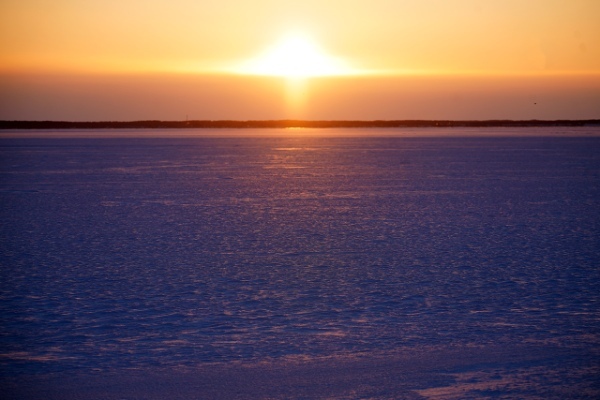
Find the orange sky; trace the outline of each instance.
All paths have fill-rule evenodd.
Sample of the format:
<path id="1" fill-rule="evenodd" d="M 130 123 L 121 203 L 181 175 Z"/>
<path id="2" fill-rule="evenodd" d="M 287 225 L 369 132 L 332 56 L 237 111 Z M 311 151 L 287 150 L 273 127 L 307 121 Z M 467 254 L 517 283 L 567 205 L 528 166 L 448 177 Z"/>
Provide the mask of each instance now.
<path id="1" fill-rule="evenodd" d="M 84 0 L 5 0 L 0 3 L 0 119 L 132 120 L 137 119 L 257 119 L 273 118 L 374 119 L 438 118 L 465 119 L 511 118 L 515 119 L 600 118 L 600 61 L 600 1 L 592 0 L 419 0 L 302 0 L 228 0 L 210 1 L 176 0 Z M 240 66 L 263 55 L 290 32 L 303 34 L 327 57 L 344 63 L 352 72 L 349 76 L 308 78 L 294 84 L 281 77 L 240 75 Z"/>

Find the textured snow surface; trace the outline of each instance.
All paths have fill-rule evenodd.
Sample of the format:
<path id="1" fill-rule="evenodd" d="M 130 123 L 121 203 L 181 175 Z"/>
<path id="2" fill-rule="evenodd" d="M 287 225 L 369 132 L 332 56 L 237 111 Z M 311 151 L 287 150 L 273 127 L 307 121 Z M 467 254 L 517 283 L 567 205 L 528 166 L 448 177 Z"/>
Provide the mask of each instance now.
<path id="1" fill-rule="evenodd" d="M 600 281 L 600 137 L 542 135 L 489 137 L 482 136 L 456 137 L 284 137 L 228 137 L 133 137 L 0 138 L 0 372 L 5 375 L 131 368 L 189 366 L 207 362 L 256 361 L 295 357 L 316 357 L 392 351 L 401 348 L 542 343 L 598 349 Z"/>

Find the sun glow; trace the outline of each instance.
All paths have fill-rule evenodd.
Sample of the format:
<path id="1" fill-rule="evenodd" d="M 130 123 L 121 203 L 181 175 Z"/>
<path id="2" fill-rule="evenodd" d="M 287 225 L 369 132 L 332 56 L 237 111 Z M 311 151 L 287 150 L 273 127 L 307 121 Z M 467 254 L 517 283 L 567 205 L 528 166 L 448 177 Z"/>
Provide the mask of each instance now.
<path id="1" fill-rule="evenodd" d="M 301 78 L 321 76 L 347 75 L 357 73 L 344 60 L 327 55 L 324 51 L 307 36 L 299 34 L 293 34 L 285 37 L 274 46 L 258 57 L 243 63 L 240 67 L 235 69 L 234 72 L 243 74 L 273 76 L 278 76 L 290 78 Z"/>

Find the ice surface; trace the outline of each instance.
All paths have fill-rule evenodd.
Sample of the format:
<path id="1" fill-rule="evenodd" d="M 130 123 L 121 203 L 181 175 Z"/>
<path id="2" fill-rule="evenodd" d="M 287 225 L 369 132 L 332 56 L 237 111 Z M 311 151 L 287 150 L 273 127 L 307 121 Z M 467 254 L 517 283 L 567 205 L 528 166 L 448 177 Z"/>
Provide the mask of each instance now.
<path id="1" fill-rule="evenodd" d="M 290 357 L 314 357 L 388 351 L 422 346 L 495 345 L 506 343 L 550 343 L 598 348 L 600 275 L 600 139 L 596 136 L 562 135 L 546 127 L 547 134 L 492 136 L 470 134 L 466 137 L 415 135 L 408 137 L 326 137 L 279 134 L 268 137 L 5 137 L 0 140 L 0 252 L 1 372 L 5 375 L 81 370 L 183 366 L 209 362 L 257 361 Z"/>

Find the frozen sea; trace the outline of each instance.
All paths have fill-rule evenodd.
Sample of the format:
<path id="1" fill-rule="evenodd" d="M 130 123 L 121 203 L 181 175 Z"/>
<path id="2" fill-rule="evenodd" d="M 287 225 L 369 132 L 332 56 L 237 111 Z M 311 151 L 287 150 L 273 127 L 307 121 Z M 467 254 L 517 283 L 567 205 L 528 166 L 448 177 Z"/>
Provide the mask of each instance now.
<path id="1" fill-rule="evenodd" d="M 64 373 L 122 371 L 352 356 L 416 349 L 481 348 L 526 344 L 578 350 L 579 360 L 597 373 L 600 336 L 600 127 L 559 128 L 330 130 L 56 131 L 0 132 L 0 376 L 18 381 L 20 376 L 59 376 Z M 597 388 L 597 376 L 587 383 Z"/>

